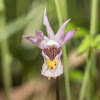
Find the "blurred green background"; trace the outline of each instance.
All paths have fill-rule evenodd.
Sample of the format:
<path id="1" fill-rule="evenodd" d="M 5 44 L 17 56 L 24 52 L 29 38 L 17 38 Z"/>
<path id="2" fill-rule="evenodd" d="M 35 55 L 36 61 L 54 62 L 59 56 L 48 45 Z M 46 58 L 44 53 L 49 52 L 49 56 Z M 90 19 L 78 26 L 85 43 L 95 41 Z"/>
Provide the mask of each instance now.
<path id="1" fill-rule="evenodd" d="M 43 62 L 43 58 L 41 55 L 41 50 L 34 45 L 23 38 L 22 37 L 23 35 L 30 36 L 35 36 L 36 29 L 37 30 L 41 30 L 43 31 L 45 35 L 47 35 L 45 26 L 43 24 L 43 18 L 44 8 L 46 5 L 47 9 L 47 15 L 51 26 L 55 33 L 56 33 L 59 28 L 59 23 L 57 15 L 56 8 L 54 0 L 0 0 L 0 100 L 5 100 L 7 93 L 4 93 L 8 91 L 11 95 L 12 100 L 48 100 L 52 100 L 50 99 L 55 100 L 56 99 L 55 92 L 55 81 L 56 80 L 52 79 L 49 81 L 43 76 L 41 76 L 41 71 Z M 68 59 L 69 75 L 71 92 L 71 96 L 72 100 L 78 100 L 79 95 L 80 93 L 80 89 L 82 84 L 82 80 L 84 75 L 85 65 L 87 61 L 88 57 L 87 51 L 84 53 L 86 46 L 88 47 L 90 42 L 89 35 L 90 29 L 91 7 L 91 0 L 58 0 L 62 16 L 63 22 L 70 18 L 71 18 L 71 21 L 67 24 L 65 32 L 77 28 L 81 28 L 75 34 L 73 38 L 67 43 L 67 53 Z M 95 50 L 95 57 L 96 65 L 97 65 L 95 69 L 96 71 L 95 78 L 93 81 L 94 83 L 90 91 L 92 95 L 90 100 L 100 100 L 100 99 L 98 99 L 100 96 L 100 52 L 99 50 Z M 66 100 L 65 85 L 64 75 L 60 75 L 60 96 L 61 100 Z M 97 25 L 96 30 L 97 28 L 96 34 L 100 36 L 100 0 L 98 5 L 99 5 L 97 13 Z M 89 100 L 87 97 L 88 94 L 86 92 L 84 99 L 85 100 Z M 99 49 L 100 47 L 100 38 L 98 38 L 99 42 Z M 81 46 L 79 45 L 82 44 Z M 63 59 L 62 62 L 63 64 Z M 6 85 L 9 84 L 8 86 Z"/>

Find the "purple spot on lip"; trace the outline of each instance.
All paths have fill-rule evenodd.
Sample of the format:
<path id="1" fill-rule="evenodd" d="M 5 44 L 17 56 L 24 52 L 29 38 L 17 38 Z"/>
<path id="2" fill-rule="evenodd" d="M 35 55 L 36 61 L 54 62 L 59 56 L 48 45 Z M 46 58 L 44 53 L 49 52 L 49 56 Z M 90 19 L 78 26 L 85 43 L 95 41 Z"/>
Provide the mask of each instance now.
<path id="1" fill-rule="evenodd" d="M 58 48 L 54 45 L 53 45 L 48 48 L 46 48 L 43 50 L 46 55 L 48 56 L 51 61 L 53 61 L 58 54 L 59 54 L 61 50 L 60 51 L 60 47 Z"/>

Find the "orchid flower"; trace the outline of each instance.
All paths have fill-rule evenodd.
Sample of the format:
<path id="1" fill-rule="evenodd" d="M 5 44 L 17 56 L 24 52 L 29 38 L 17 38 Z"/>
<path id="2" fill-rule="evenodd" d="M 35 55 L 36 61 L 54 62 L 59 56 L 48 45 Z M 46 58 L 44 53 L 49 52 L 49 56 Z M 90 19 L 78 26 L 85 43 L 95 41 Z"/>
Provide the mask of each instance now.
<path id="1" fill-rule="evenodd" d="M 63 23 L 56 34 L 55 35 L 49 23 L 46 12 L 46 8 L 45 8 L 43 20 L 43 23 L 46 27 L 48 37 L 43 35 L 45 34 L 41 31 L 36 31 L 36 37 L 28 36 L 22 36 L 37 46 L 42 49 L 42 55 L 44 58 L 44 64 L 42 65 L 42 69 L 41 74 L 49 78 L 47 79 L 50 79 L 52 77 L 56 79 L 56 77 L 57 77 L 63 73 L 63 67 L 61 61 L 62 52 L 62 48 L 65 43 L 67 43 L 68 40 L 73 37 L 75 33 L 78 28 L 73 30 L 71 30 L 64 35 L 65 28 L 67 24 L 71 19 L 69 19 Z"/>

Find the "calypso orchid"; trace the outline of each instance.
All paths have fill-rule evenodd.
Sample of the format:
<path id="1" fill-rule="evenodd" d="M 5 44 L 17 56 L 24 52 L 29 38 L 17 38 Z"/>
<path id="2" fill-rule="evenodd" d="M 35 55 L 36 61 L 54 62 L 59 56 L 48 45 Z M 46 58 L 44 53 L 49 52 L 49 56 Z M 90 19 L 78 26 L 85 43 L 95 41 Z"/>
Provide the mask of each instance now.
<path id="1" fill-rule="evenodd" d="M 42 69 L 41 74 L 49 78 L 47 79 L 50 79 L 52 77 L 56 79 L 56 77 L 57 77 L 63 73 L 63 67 L 61 61 L 62 52 L 62 48 L 65 43 L 67 43 L 68 40 L 73 37 L 75 33 L 78 28 L 73 30 L 71 30 L 64 35 L 65 28 L 67 24 L 71 19 L 69 19 L 63 23 L 56 34 L 55 35 L 51 27 L 50 26 L 47 16 L 46 12 L 46 8 L 45 8 L 43 20 L 43 23 L 46 27 L 48 38 L 46 35 L 45 37 L 42 31 L 36 31 L 36 37 L 28 36 L 22 36 L 37 46 L 42 49 L 42 55 L 44 58 L 44 64 L 42 65 Z"/>

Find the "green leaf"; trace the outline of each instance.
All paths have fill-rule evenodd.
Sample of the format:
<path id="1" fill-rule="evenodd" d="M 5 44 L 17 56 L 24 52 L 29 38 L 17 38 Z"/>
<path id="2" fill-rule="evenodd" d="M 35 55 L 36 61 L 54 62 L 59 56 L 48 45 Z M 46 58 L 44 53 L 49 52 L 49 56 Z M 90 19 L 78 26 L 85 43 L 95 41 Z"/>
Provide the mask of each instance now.
<path id="1" fill-rule="evenodd" d="M 91 35 L 90 37 L 89 35 L 85 37 L 80 45 L 78 49 L 79 53 L 77 54 L 80 55 L 89 50 L 92 46 L 92 42 Z"/>

